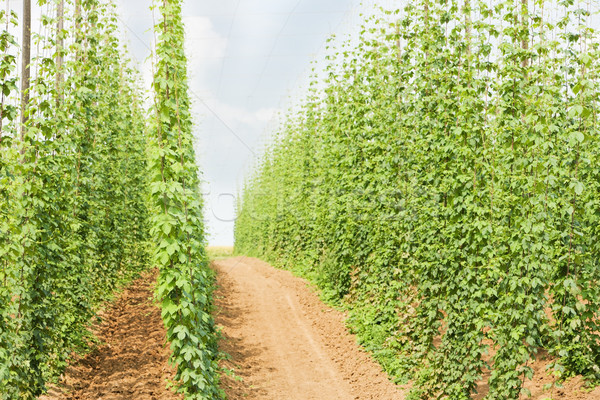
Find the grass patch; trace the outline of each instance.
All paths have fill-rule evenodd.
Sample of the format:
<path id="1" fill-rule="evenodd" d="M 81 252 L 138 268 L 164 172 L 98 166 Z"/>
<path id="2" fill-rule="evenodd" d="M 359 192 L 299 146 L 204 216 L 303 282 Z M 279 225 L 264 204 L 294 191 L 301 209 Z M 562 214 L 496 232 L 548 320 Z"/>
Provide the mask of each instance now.
<path id="1" fill-rule="evenodd" d="M 225 258 L 232 257 L 233 255 L 233 247 L 231 246 L 208 246 L 207 249 L 207 253 L 210 260 L 222 259 Z"/>

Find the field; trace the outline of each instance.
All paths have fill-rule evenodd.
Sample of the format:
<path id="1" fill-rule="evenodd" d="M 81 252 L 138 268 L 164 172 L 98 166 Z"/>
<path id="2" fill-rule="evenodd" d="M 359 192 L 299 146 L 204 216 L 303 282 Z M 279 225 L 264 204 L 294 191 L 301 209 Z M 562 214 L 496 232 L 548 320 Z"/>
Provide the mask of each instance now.
<path id="1" fill-rule="evenodd" d="M 24 1 L 19 15 L 7 0 L 0 11 L 0 242 L 0 397 L 4 400 L 35 400 L 60 378 L 69 364 L 73 373 L 64 383 L 69 396 L 98 399 L 98 391 L 109 391 L 114 396 L 136 398 L 131 390 L 143 370 L 148 369 L 150 386 L 163 388 L 148 393 L 167 392 L 164 378 L 169 376 L 176 391 L 187 398 L 219 398 L 217 359 L 217 339 L 211 309 L 212 278 L 206 254 L 202 199 L 194 149 L 187 78 L 187 60 L 183 50 L 184 37 L 180 1 L 164 1 L 156 5 L 155 51 L 152 57 L 154 71 L 151 102 L 146 105 L 137 72 L 132 68 L 122 42 L 114 1 Z M 129 311 L 123 316 L 118 311 L 100 312 L 117 293 L 134 282 L 115 306 L 127 308 L 132 302 L 127 293 L 133 293 L 153 317 Z M 146 359 L 135 354 L 139 346 L 157 345 Z M 152 282 L 133 280 L 157 267 Z M 32 10 L 41 12 L 40 27 L 32 27 Z M 162 359 L 160 345 L 170 343 L 168 354 Z M 96 346 L 97 336 L 110 342 L 107 346 Z M 104 318 L 108 326 L 95 327 L 96 320 Z M 23 29 L 18 43 L 14 31 L 18 27 Z M 174 368 L 174 376 L 169 375 L 167 358 Z M 136 284 L 146 285 L 147 290 L 135 291 Z M 153 293 L 161 308 L 157 310 L 152 300 Z M 153 326 L 139 326 L 144 320 Z"/>
<path id="2" fill-rule="evenodd" d="M 600 255 L 598 222 L 600 215 L 600 139 L 597 118 L 599 83 L 597 5 L 589 2 L 472 1 L 436 2 L 422 0 L 366 18 L 360 37 L 332 50 L 322 81 L 316 81 L 301 104 L 289 113 L 247 180 L 239 200 L 235 236 L 235 253 L 258 257 L 307 277 L 322 290 L 327 300 L 349 310 L 349 326 L 397 384 L 412 384 L 407 399 L 469 399 L 485 388 L 487 399 L 515 399 L 530 392 L 526 382 L 551 374 L 546 396 L 555 397 L 563 380 L 579 375 L 592 387 L 600 381 Z M 534 367 L 549 355 L 546 371 Z"/>
<path id="3" fill-rule="evenodd" d="M 0 399 L 217 399 L 540 400 L 588 400 L 600 398 L 600 89 L 600 8 L 592 1 L 499 0 L 411 1 L 391 10 L 380 9 L 365 17 L 359 34 L 340 45 L 330 44 L 330 55 L 304 96 L 288 111 L 238 193 L 234 247 L 207 247 L 204 201 L 196 155 L 181 0 L 156 1 L 151 95 L 147 102 L 120 38 L 115 3 L 107 0 L 41 1 L 34 4 L 42 14 L 39 30 L 31 27 L 32 1 L 24 0 L 20 15 L 7 2 L 0 15 Z"/>
<path id="4" fill-rule="evenodd" d="M 216 260 L 224 258 L 232 257 L 233 255 L 233 247 L 231 246 L 208 246 L 207 249 L 208 256 L 210 260 Z"/>

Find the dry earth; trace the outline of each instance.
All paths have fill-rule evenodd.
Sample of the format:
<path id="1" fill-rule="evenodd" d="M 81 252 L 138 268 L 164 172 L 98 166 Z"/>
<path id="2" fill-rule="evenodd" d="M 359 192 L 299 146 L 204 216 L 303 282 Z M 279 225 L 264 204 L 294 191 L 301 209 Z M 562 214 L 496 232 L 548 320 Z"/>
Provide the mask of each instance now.
<path id="1" fill-rule="evenodd" d="M 182 399 L 166 387 L 166 382 L 174 376 L 174 371 L 168 366 L 169 348 L 164 346 L 166 334 L 163 325 L 159 308 L 153 301 L 154 285 L 157 273 L 153 271 L 145 274 L 126 288 L 116 301 L 108 306 L 102 316 L 104 321 L 97 328 L 96 333 L 102 344 L 90 354 L 74 363 L 67 369 L 59 387 L 52 388 L 49 393 L 39 400 L 56 400 L 60 399 L 75 400 L 167 400 Z"/>
<path id="2" fill-rule="evenodd" d="M 239 257 L 215 261 L 213 265 L 218 273 L 218 288 L 216 303 L 219 310 L 215 320 L 221 327 L 224 338 L 221 344 L 222 350 L 231 355 L 232 359 L 224 363 L 224 367 L 233 370 L 233 374 L 223 376 L 223 386 L 230 400 L 247 399 L 282 400 L 338 400 L 367 399 L 388 400 L 404 398 L 401 389 L 392 384 L 380 367 L 356 343 L 356 338 L 346 330 L 344 314 L 323 304 L 316 293 L 307 286 L 307 282 L 294 276 L 288 271 L 278 270 L 257 259 Z"/>
<path id="3" fill-rule="evenodd" d="M 323 304 L 308 282 L 253 258 L 239 257 L 215 260 L 212 265 L 218 274 L 218 288 L 215 294 L 216 320 L 222 332 L 221 349 L 231 357 L 223 362 L 222 386 L 231 400 L 402 400 L 406 389 L 394 386 L 371 357 L 357 345 L 355 336 L 348 333 L 345 324 L 346 314 Z M 168 364 L 169 348 L 164 346 L 165 336 L 159 309 L 153 301 L 153 287 L 157 273 L 153 271 L 144 275 L 123 292 L 103 313 L 103 322 L 95 329 L 102 345 L 82 359 L 74 361 L 64 374 L 61 384 L 39 400 L 160 400 L 182 399 L 166 388 L 166 380 L 173 378 L 173 370 Z M 585 390 L 581 378 L 573 379 L 560 388 L 544 392 L 542 387 L 553 380 L 543 371 L 549 360 L 539 360 L 532 365 L 536 372 L 534 379 L 526 384 L 535 400 L 600 400 L 600 388 Z M 482 398 L 488 387 L 482 382 L 478 398 Z"/>

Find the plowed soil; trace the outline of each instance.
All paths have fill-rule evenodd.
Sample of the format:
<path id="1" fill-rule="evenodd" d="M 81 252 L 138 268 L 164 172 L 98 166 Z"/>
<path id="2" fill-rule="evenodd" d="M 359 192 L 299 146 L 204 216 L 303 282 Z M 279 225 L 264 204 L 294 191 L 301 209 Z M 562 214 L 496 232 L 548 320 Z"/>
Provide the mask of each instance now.
<path id="1" fill-rule="evenodd" d="M 231 400 L 402 400 L 407 389 L 392 385 L 378 364 L 356 344 L 356 338 L 346 330 L 344 313 L 324 305 L 306 280 L 295 277 L 288 271 L 278 270 L 257 259 L 238 257 L 214 261 L 213 266 L 218 274 L 218 288 L 215 294 L 216 311 L 214 315 L 222 333 L 221 349 L 231 357 L 223 362 L 222 386 Z M 159 308 L 153 303 L 153 287 L 157 273 L 149 272 L 133 283 L 102 314 L 103 322 L 95 328 L 102 345 L 85 357 L 72 363 L 65 373 L 61 384 L 39 400 L 169 400 L 182 399 L 166 388 L 166 382 L 173 377 L 174 370 L 168 365 L 169 349 L 164 346 L 165 334 Z M 550 360 L 539 360 L 531 365 L 536 371 L 534 379 L 525 383 L 534 400 L 600 400 L 600 388 L 586 390 L 581 378 L 572 379 L 561 388 L 544 391 L 544 385 L 553 381 L 544 370 Z M 478 400 L 487 392 L 487 385 L 482 381 Z"/>
<path id="2" fill-rule="evenodd" d="M 59 386 L 51 389 L 48 395 L 44 396 L 39 400 L 56 400 L 61 399 L 76 400 L 169 400 L 182 399 L 166 387 L 167 380 L 172 379 L 174 372 L 168 365 L 169 348 L 164 346 L 166 334 L 162 323 L 160 309 L 153 301 L 154 285 L 156 277 L 156 272 L 149 272 L 131 284 L 102 314 L 103 322 L 96 328 L 96 333 L 101 343 L 99 347 L 85 357 L 75 362 L 67 369 Z"/>
<path id="3" fill-rule="evenodd" d="M 217 315 L 216 320 L 221 327 L 224 338 L 221 343 L 222 350 L 232 356 L 223 366 L 233 371 L 222 377 L 223 386 L 230 400 L 246 399 L 281 400 L 332 400 L 373 399 L 381 400 L 404 399 L 402 390 L 391 383 L 381 368 L 356 343 L 355 337 L 346 331 L 344 314 L 323 304 L 315 292 L 308 287 L 306 281 L 293 276 L 290 272 L 276 269 L 258 259 L 240 257 L 216 261 L 212 264 L 217 271 L 219 288 L 216 294 Z"/>

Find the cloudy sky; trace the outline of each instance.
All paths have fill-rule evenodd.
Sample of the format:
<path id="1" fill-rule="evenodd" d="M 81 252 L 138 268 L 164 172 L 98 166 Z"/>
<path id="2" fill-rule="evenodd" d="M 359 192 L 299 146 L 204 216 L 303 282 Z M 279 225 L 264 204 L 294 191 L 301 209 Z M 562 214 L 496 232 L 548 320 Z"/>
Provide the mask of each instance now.
<path id="1" fill-rule="evenodd" d="M 386 6 L 398 5 L 395 0 L 185 0 L 183 10 L 186 27 L 186 50 L 188 55 L 191 96 L 194 103 L 196 150 L 204 184 L 206 221 L 207 220 L 210 245 L 233 245 L 233 237 L 235 196 L 277 124 L 276 116 L 303 97 L 301 88 L 307 84 L 313 64 L 324 66 L 325 46 L 327 39 L 334 33 L 341 39 L 358 30 L 361 20 L 360 13 L 374 8 L 374 3 Z M 152 29 L 156 15 L 150 10 L 151 0 L 115 0 L 127 45 L 144 78 L 148 90 L 152 77 L 150 56 L 155 43 Z M 7 6 L 21 15 L 23 0 L 0 0 L 2 8 Z M 33 27 L 40 26 L 40 14 L 50 6 L 39 7 L 33 0 Z M 20 27 L 13 33 L 20 38 Z"/>
<path id="2" fill-rule="evenodd" d="M 187 33 L 186 45 L 189 61 L 190 82 L 196 120 L 197 153 L 203 176 L 210 245 L 233 245 L 234 197 L 275 124 L 274 117 L 290 102 L 289 95 L 309 74 L 312 60 L 322 53 L 326 39 L 332 34 L 345 29 L 356 20 L 359 0 L 239 0 L 195 1 L 189 0 L 184 3 L 183 15 Z M 145 79 L 149 79 L 151 75 L 147 60 L 153 45 L 153 15 L 149 8 L 150 0 L 119 0 L 120 16 L 130 43 L 130 50 L 144 72 Z"/>

